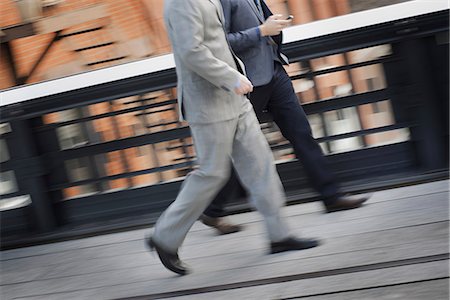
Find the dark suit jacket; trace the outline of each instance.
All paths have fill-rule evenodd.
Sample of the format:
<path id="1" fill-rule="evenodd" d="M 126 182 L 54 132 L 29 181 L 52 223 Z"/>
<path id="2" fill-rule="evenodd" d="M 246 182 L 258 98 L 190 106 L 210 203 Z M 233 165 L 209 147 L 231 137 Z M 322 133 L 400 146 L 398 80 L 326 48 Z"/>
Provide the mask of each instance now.
<path id="1" fill-rule="evenodd" d="M 278 59 L 283 63 L 287 64 L 288 62 L 286 57 L 280 53 L 280 47 L 282 40 L 282 34 L 270 37 L 261 37 L 258 26 L 262 24 L 272 13 L 263 0 L 261 0 L 262 7 L 264 11 L 264 17 L 258 10 L 253 0 L 221 0 L 223 8 L 225 20 L 225 29 L 227 33 L 227 37 L 235 53 L 245 64 L 248 77 L 254 86 L 260 86 L 269 83 L 273 76 L 274 68 L 274 62 L 273 47 L 276 46 Z"/>

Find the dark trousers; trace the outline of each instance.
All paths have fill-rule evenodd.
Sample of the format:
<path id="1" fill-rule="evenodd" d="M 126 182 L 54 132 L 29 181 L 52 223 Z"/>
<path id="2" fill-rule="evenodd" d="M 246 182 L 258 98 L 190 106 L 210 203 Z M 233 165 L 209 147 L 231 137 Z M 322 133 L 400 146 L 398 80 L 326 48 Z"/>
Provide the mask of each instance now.
<path id="1" fill-rule="evenodd" d="M 314 140 L 308 120 L 302 108 L 294 91 L 292 83 L 288 75 L 280 63 L 275 62 L 275 69 L 273 78 L 267 85 L 256 87 L 250 95 L 250 100 L 260 121 L 264 118 L 264 110 L 268 111 L 279 128 L 282 134 L 292 145 L 297 158 L 302 164 L 312 185 L 321 196 L 325 204 L 330 204 L 339 196 L 339 187 L 332 173 L 327 166 L 326 159 L 318 143 Z M 230 180 L 205 211 L 205 214 L 212 217 L 218 217 L 224 214 L 224 207 L 229 198 L 227 195 L 232 195 L 236 189 L 242 189 L 234 171 L 232 173 Z M 255 155 L 257 155 L 257 149 L 255 149 Z"/>

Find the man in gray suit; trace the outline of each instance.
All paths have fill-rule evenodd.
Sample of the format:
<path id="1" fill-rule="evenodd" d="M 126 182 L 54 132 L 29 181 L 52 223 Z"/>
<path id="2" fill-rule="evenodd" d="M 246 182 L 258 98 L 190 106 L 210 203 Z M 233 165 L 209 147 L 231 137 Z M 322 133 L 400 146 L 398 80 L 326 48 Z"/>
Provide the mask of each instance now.
<path id="1" fill-rule="evenodd" d="M 231 46 L 236 55 L 245 63 L 248 77 L 254 85 L 254 89 L 249 98 L 259 119 L 264 121 L 269 113 L 284 136 L 292 145 L 297 157 L 301 162 L 313 186 L 321 197 L 327 213 L 357 208 L 367 200 L 367 196 L 350 196 L 342 194 L 334 175 L 329 169 L 325 158 L 319 145 L 313 138 L 308 120 L 302 108 L 299 103 L 291 81 L 282 65 L 288 64 L 288 60 L 280 51 L 282 39 L 282 30 L 292 22 L 280 14 L 273 15 L 263 0 L 221 0 L 224 13 L 227 36 Z M 232 177 L 226 186 L 226 190 L 222 190 L 207 209 L 201 219 L 206 225 L 214 227 L 222 234 L 238 231 L 239 227 L 227 223 L 221 217 L 224 213 L 224 206 L 230 196 L 234 194 L 232 190 L 239 188 L 237 180 Z"/>
<path id="2" fill-rule="evenodd" d="M 274 165 L 273 157 L 267 142 L 261 131 L 250 102 L 244 95 L 252 91 L 252 86 L 249 80 L 238 71 L 244 72 L 244 67 L 229 47 L 223 27 L 223 11 L 219 0 L 165 0 L 164 15 L 169 36 L 172 43 L 178 79 L 178 98 L 181 116 L 189 122 L 197 153 L 198 168 L 188 175 L 176 199 L 160 217 L 155 226 L 153 236 L 146 240 L 147 244 L 157 252 L 164 266 L 170 270 L 181 275 L 187 274 L 189 270 L 178 257 L 178 250 L 191 227 L 228 179 L 232 163 L 243 184 L 249 192 L 252 201 L 263 216 L 269 239 L 271 253 L 310 248 L 319 245 L 316 240 L 295 238 L 290 233 L 287 225 L 280 215 L 280 208 L 284 205 L 285 197 L 282 186 Z"/>

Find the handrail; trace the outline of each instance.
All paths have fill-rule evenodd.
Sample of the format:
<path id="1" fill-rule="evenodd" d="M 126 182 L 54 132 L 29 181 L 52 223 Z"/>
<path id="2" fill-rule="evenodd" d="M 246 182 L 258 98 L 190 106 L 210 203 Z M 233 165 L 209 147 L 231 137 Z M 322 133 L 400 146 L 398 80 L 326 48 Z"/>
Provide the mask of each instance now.
<path id="1" fill-rule="evenodd" d="M 283 43 L 290 43 L 342 32 L 390 22 L 405 19 L 449 9 L 450 5 L 447 0 L 428 1 L 426 0 L 416 0 L 377 8 L 348 14 L 300 25 L 289 27 L 283 31 L 284 38 Z"/>

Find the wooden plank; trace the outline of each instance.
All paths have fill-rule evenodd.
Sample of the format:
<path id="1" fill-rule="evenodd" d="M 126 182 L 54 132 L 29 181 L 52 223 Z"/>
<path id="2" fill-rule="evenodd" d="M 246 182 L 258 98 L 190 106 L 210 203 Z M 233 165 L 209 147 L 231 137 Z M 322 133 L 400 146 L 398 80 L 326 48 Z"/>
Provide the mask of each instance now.
<path id="1" fill-rule="evenodd" d="M 82 9 L 74 10 L 66 13 L 60 14 L 53 16 L 40 19 L 33 23 L 33 26 L 37 34 L 44 34 L 58 31 L 62 30 L 87 22 L 108 16 L 107 7 L 106 5 L 93 5 Z"/>
<path id="2" fill-rule="evenodd" d="M 448 192 L 449 188 L 450 180 L 442 180 L 434 182 L 415 185 L 385 190 L 375 193 L 373 199 L 370 200 L 375 202 L 380 201 L 385 201 L 385 199 L 400 199 L 407 198 L 412 196 L 425 195 L 437 193 L 442 192 Z"/>
<path id="3" fill-rule="evenodd" d="M 356 234 L 365 234 L 369 232 L 376 232 L 426 223 L 448 220 L 447 210 L 434 203 L 426 203 L 422 206 L 415 206 L 418 210 L 403 212 L 398 212 L 388 215 L 376 215 L 370 218 L 366 217 L 347 221 L 347 212 L 340 216 L 331 214 L 327 215 L 320 215 L 321 221 L 317 221 L 319 216 L 315 215 L 295 217 L 290 217 L 290 222 L 298 233 L 304 236 L 315 236 L 329 240 L 345 236 L 350 236 Z M 98 246 L 84 247 L 77 245 L 74 241 L 70 242 L 71 248 L 67 250 L 40 254 L 32 252 L 35 247 L 30 247 L 27 252 L 27 256 L 20 260 L 10 257 L 10 261 L 5 261 L 3 266 L 7 271 L 10 265 L 14 270 L 28 270 L 33 267 L 46 266 L 54 266 L 58 264 L 64 264 L 76 261 L 77 255 L 82 254 L 83 260 L 93 259 L 103 257 L 118 257 L 122 255 L 128 255 L 145 253 L 143 242 L 144 230 L 139 230 L 137 235 L 133 235 L 133 239 L 121 242 L 109 241 L 101 237 L 102 244 Z M 240 233 L 226 236 L 215 237 L 211 230 L 202 231 L 189 234 L 181 253 L 187 258 L 192 258 L 191 253 L 195 253 L 195 257 L 221 255 L 230 252 L 230 247 L 234 252 L 251 251 L 264 251 L 267 247 L 265 238 L 263 236 L 264 229 L 260 223 L 247 224 L 245 231 Z M 436 228 L 443 228 L 445 234 L 447 223 L 438 223 Z M 46 245 L 50 248 L 58 247 L 58 243 L 53 245 Z M 351 211 L 357 215 L 361 214 L 360 210 Z M 242 239 L 246 239 L 246 244 L 240 245 Z M 385 236 L 386 232 L 380 235 Z"/>
<path id="4" fill-rule="evenodd" d="M 124 297 L 222 285 L 270 278 L 330 271 L 356 267 L 375 265 L 448 253 L 448 205 L 447 192 L 429 189 L 426 195 L 403 198 L 399 192 L 396 201 L 386 197 L 361 209 L 333 214 L 303 213 L 301 205 L 287 208 L 294 231 L 301 232 L 306 236 L 326 237 L 324 244 L 318 248 L 275 255 L 266 255 L 267 243 L 263 235 L 264 231 L 256 213 L 232 216 L 246 219 L 248 223 L 245 231 L 234 235 L 216 237 L 205 226 L 197 224 L 195 230 L 190 234 L 181 252 L 182 257 L 194 267 L 194 274 L 181 278 L 175 277 L 162 266 L 157 258 L 149 254 L 142 239 L 147 230 L 140 230 L 73 241 L 2 252 L 2 293 L 5 298 L 36 296 L 47 299 L 68 295 L 82 299 L 100 299 L 104 296 Z M 439 263 L 448 269 L 447 262 Z M 311 278 L 300 281 L 318 279 Z"/>
<path id="5" fill-rule="evenodd" d="M 422 282 L 418 282 L 407 284 L 400 284 L 391 286 L 376 288 L 371 288 L 360 291 L 346 292 L 336 294 L 320 296 L 305 297 L 304 300 L 359 300 L 364 299 L 391 300 L 394 298 L 398 299 L 419 300 L 440 300 L 449 298 L 449 284 L 448 279 L 437 279 L 439 280 L 434 280 Z"/>
<path id="6" fill-rule="evenodd" d="M 387 285 L 396 285 L 433 279 L 440 278 L 448 276 L 448 268 L 445 264 L 438 262 L 433 262 L 421 264 L 413 265 L 333 276 L 300 280 L 254 287 L 228 290 L 211 293 L 189 295 L 184 297 L 175 297 L 169 299 L 194 299 L 198 300 L 223 299 L 227 300 L 232 299 L 279 299 L 295 297 L 309 296 L 326 293 L 335 293 L 341 291 L 346 291 L 358 288 L 363 288 L 367 289 Z M 69 292 L 34 294 L 27 296 L 20 296 L 14 299 L 43 299 L 47 300 L 72 299 L 116 299 L 123 298 L 132 299 L 133 295 L 137 296 L 148 295 L 141 299 L 160 299 L 160 297 L 152 298 L 152 295 L 156 294 L 157 290 L 151 288 L 147 282 L 142 282 L 121 286 L 117 286 L 88 290 L 80 290 Z M 448 289 L 444 289 L 446 284 L 441 282 L 437 286 L 438 290 L 436 291 L 438 295 L 446 295 Z M 176 285 L 188 277 L 172 277 L 170 280 L 172 285 Z M 447 298 L 421 298 L 429 300 L 448 299 Z M 397 298 L 400 299 L 411 299 L 409 298 Z M 339 299 L 348 299 L 346 298 L 336 298 Z"/>
<path id="7" fill-rule="evenodd" d="M 406 210 L 419 210 L 430 207 L 440 207 L 444 211 L 448 205 L 448 200 L 446 202 L 448 181 L 437 182 L 420 185 L 419 189 L 415 186 L 389 190 L 394 194 L 402 198 L 395 198 L 384 191 L 376 192 L 368 203 L 370 205 L 357 210 L 325 215 L 317 215 L 306 217 L 305 215 L 322 212 L 322 208 L 320 203 L 309 203 L 290 206 L 284 210 L 287 217 L 300 216 L 302 221 L 306 218 L 313 220 L 319 220 L 325 224 L 335 220 L 334 219 L 350 221 L 355 218 L 390 214 L 394 214 Z M 53 253 L 61 251 L 71 251 L 75 249 L 99 246 L 141 239 L 149 230 L 143 229 L 125 232 L 109 234 L 76 240 L 56 243 L 50 245 L 42 245 L 4 251 L 3 250 L 1 260 Z M 247 224 L 257 222 L 261 220 L 261 216 L 256 212 L 251 212 L 230 216 L 230 219 L 234 222 L 242 224 Z M 206 232 L 211 238 L 214 237 L 213 231 L 198 222 L 191 228 L 189 243 L 199 231 L 202 239 Z M 419 191 L 425 190 L 426 197 L 421 197 Z M 251 234 L 255 233 L 249 232 L 247 227 L 244 232 Z M 390 208 L 391 201 L 395 201 Z M 300 227 L 306 224 L 298 224 Z M 293 223 L 298 223 L 296 219 Z M 426 194 L 434 192 L 434 194 Z"/>
<path id="8" fill-rule="evenodd" d="M 240 258 L 223 265 L 223 258 L 212 257 L 204 258 L 193 264 L 195 268 L 195 273 L 181 278 L 175 276 L 166 270 L 159 264 L 150 266 L 146 265 L 152 258 L 154 263 L 158 262 L 156 257 L 134 257 L 143 266 L 78 276 L 60 277 L 48 280 L 35 280 L 18 284 L 6 285 L 2 286 L 2 291 L 8 296 L 21 297 L 39 294 L 48 294 L 92 289 L 117 290 L 128 289 L 129 285 L 146 283 L 147 293 L 157 293 L 235 283 L 244 281 L 255 280 L 316 272 L 381 263 L 427 256 L 439 255 L 448 252 L 448 242 L 440 240 L 424 243 L 420 243 L 366 250 L 357 252 L 339 253 L 326 256 L 316 256 L 304 257 L 313 254 L 315 250 L 299 251 L 270 256 L 258 253 L 248 252 L 240 255 Z M 177 284 L 174 286 L 174 278 L 177 278 Z M 448 269 L 448 264 L 441 262 Z M 278 261 L 281 257 L 284 261 Z M 186 260 L 189 264 L 192 260 Z"/>
<path id="9" fill-rule="evenodd" d="M 448 198 L 448 191 L 441 191 L 433 193 L 413 196 L 409 195 L 401 198 L 394 198 L 389 196 L 379 196 L 382 192 L 375 193 L 361 209 L 347 211 L 330 214 L 323 214 L 323 208 L 322 203 L 318 202 L 290 206 L 285 209 L 285 215 L 291 217 L 299 216 L 303 219 L 307 218 L 316 220 L 318 222 L 329 222 L 335 220 L 348 220 L 379 215 L 395 214 L 399 212 L 418 210 L 429 207 L 441 207 L 444 211 L 449 207 Z M 261 215 L 257 213 L 245 213 L 229 216 L 235 222 L 243 224 L 261 221 L 262 219 Z M 194 226 L 193 231 L 202 227 Z M 317 213 L 323 216 L 318 217 Z"/>
<path id="10" fill-rule="evenodd" d="M 141 244 L 135 246 L 129 245 L 129 253 L 125 255 L 107 255 L 91 259 L 87 258 L 77 261 L 63 259 L 56 262 L 58 258 L 54 257 L 54 261 L 47 260 L 48 264 L 36 265 L 32 260 L 4 263 L 3 268 L 5 272 L 2 277 L 2 284 L 9 284 L 39 279 L 39 280 L 90 274 L 130 268 L 138 268 L 146 266 L 155 267 L 161 264 L 147 253 Z M 445 239 L 448 234 L 448 223 L 443 224 L 434 224 L 421 226 L 411 230 L 407 228 L 394 229 L 381 233 L 370 233 L 357 236 L 348 236 L 332 239 L 314 251 L 308 253 L 313 256 L 323 256 L 346 252 L 356 252 L 367 249 L 383 247 L 395 247 L 403 244 L 426 243 L 438 239 Z M 220 264 L 216 261 L 216 265 L 226 265 L 231 266 L 248 256 L 263 253 L 265 248 L 258 248 L 258 245 L 263 246 L 258 239 L 252 239 L 247 242 L 255 245 L 255 249 L 245 250 L 241 247 L 232 249 L 240 252 L 233 252 L 220 256 Z M 214 257 L 219 262 L 219 257 L 208 255 L 208 251 L 202 251 L 205 256 L 193 257 L 190 252 L 202 250 L 196 249 L 186 250 L 186 255 L 195 266 L 203 261 L 207 265 Z M 231 245 L 222 242 L 221 247 L 229 249 Z M 283 261 L 290 258 L 281 256 L 276 261 Z M 140 252 L 134 254 L 133 249 L 137 247 Z M 40 257 L 36 257 L 35 261 L 40 261 Z M 211 247 L 207 243 L 204 248 Z"/>
<path id="11" fill-rule="evenodd" d="M 334 276 L 324 279 L 315 279 L 303 281 L 297 281 L 284 284 L 278 284 L 259 287 L 239 289 L 228 291 L 200 294 L 169 298 L 175 300 L 185 300 L 189 299 L 204 300 L 214 299 L 216 300 L 225 299 L 294 299 L 311 300 L 389 300 L 395 299 L 422 300 L 441 300 L 448 299 L 448 279 L 441 279 L 422 281 L 417 281 L 412 283 L 397 273 L 403 271 L 424 276 L 421 278 L 427 278 L 427 275 L 433 276 L 430 269 L 435 265 L 431 263 L 418 266 L 412 266 L 366 272 L 355 274 L 348 276 Z M 425 267 L 425 270 L 419 269 L 419 267 Z M 371 280 L 370 285 L 367 280 Z M 348 292 L 345 290 L 354 290 Z"/>
<path id="12" fill-rule="evenodd" d="M 391 235 L 396 242 L 409 242 L 408 238 L 412 236 L 404 233 L 400 235 L 394 233 L 390 235 L 388 230 L 441 220 L 448 218 L 447 212 L 441 210 L 438 216 L 431 216 L 426 213 L 426 209 L 410 213 L 398 214 L 383 218 L 378 216 L 370 219 L 361 219 L 337 225 L 332 223 L 313 227 L 299 225 L 304 236 L 316 236 L 324 239 L 324 246 L 340 243 L 338 237 L 349 237 L 342 244 L 358 242 L 361 238 L 367 246 L 364 236 L 381 238 Z M 81 259 L 85 261 L 108 257 L 118 260 L 121 256 L 130 257 L 147 253 L 143 241 L 143 234 L 138 239 L 126 242 L 79 249 L 75 248 L 71 251 L 59 252 L 46 255 L 32 256 L 2 262 L 4 271 L 26 271 L 32 268 L 65 265 L 73 262 L 77 263 Z M 250 252 L 264 253 L 267 249 L 267 243 L 263 234 L 262 224 L 256 223 L 251 226 L 247 226 L 247 230 L 237 234 L 227 236 L 215 237 L 209 234 L 199 235 L 193 240 L 189 237 L 186 243 L 181 250 L 182 258 L 189 259 L 216 256 L 233 253 Z M 441 222 L 432 228 L 441 228 L 436 233 L 448 234 L 447 223 Z M 418 230 L 418 225 L 410 230 Z M 357 237 L 351 238 L 357 233 Z M 242 240 L 247 241 L 242 244 Z M 371 231 L 374 235 L 369 234 Z"/>

